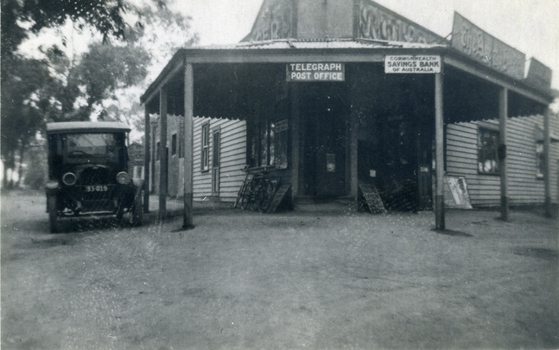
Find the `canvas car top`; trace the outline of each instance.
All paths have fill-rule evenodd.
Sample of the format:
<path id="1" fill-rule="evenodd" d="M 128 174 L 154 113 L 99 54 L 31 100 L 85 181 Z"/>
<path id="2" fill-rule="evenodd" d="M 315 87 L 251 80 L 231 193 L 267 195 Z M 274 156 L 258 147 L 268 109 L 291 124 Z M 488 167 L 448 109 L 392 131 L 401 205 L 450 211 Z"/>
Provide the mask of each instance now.
<path id="1" fill-rule="evenodd" d="M 128 132 L 132 129 L 126 124 L 121 122 L 101 122 L 79 121 L 74 121 L 70 122 L 65 122 L 47 123 L 46 126 L 47 133 L 81 132 L 102 132 L 119 131 Z"/>

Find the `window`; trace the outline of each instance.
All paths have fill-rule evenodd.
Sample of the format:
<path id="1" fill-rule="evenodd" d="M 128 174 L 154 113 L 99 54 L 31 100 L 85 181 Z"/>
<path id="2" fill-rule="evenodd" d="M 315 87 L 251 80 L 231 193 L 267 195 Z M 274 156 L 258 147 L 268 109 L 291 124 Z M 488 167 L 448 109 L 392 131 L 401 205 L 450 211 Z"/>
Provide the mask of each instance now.
<path id="1" fill-rule="evenodd" d="M 544 147 L 543 143 L 537 143 L 536 146 L 536 162 L 537 178 L 544 178 L 545 170 L 545 158 Z"/>
<path id="2" fill-rule="evenodd" d="M 219 167 L 220 163 L 220 129 L 216 129 L 218 130 L 213 131 L 213 148 L 212 163 L 212 167 Z"/>
<path id="3" fill-rule="evenodd" d="M 500 131 L 483 127 L 478 128 L 478 172 L 482 174 L 499 174 L 498 161 L 499 132 Z"/>
<path id="4" fill-rule="evenodd" d="M 249 164 L 252 167 L 265 166 L 274 165 L 275 159 L 275 144 L 274 140 L 275 132 L 275 125 L 264 116 L 260 116 L 259 119 L 253 121 L 250 126 L 250 138 L 248 154 Z"/>
<path id="5" fill-rule="evenodd" d="M 161 152 L 160 142 L 157 142 L 156 145 L 156 161 L 160 160 Z"/>
<path id="6" fill-rule="evenodd" d="M 176 155 L 177 151 L 177 134 L 173 134 L 172 136 L 171 143 L 171 155 L 174 156 Z"/>
<path id="7" fill-rule="evenodd" d="M 207 123 L 202 125 L 201 134 L 201 171 L 208 171 L 209 169 L 209 141 L 210 143 L 209 136 L 209 127 L 210 127 L 209 123 Z"/>

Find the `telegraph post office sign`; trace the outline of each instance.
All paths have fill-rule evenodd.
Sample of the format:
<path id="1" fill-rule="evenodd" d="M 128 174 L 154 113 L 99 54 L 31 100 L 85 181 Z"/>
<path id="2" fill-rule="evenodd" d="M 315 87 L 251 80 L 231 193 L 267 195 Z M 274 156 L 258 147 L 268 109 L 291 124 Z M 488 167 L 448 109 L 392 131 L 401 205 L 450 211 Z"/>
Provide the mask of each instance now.
<path id="1" fill-rule="evenodd" d="M 342 63 L 291 63 L 286 66 L 287 76 L 287 82 L 313 82 L 322 81 L 329 82 L 336 81 L 341 82 L 345 80 L 345 65 Z"/>
<path id="2" fill-rule="evenodd" d="M 432 74 L 441 72 L 441 57 L 436 55 L 387 55 L 385 58 L 385 73 L 413 74 L 422 73 Z"/>

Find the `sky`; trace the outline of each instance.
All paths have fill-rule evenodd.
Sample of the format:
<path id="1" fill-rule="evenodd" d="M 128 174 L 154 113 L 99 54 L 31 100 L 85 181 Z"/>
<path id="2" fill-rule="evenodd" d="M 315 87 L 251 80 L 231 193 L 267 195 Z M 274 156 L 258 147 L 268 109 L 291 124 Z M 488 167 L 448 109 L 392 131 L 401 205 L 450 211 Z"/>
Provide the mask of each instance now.
<path id="1" fill-rule="evenodd" d="M 535 57 L 553 70 L 552 88 L 559 90 L 559 0 L 380 0 L 375 1 L 391 10 L 444 37 L 451 33 L 454 11 L 458 12 L 479 27 L 505 43 L 526 54 L 526 58 Z M 193 18 L 193 28 L 200 36 L 200 45 L 220 45 L 237 43 L 250 32 L 263 0 L 175 0 L 174 7 Z M 63 29 L 54 29 L 49 32 L 26 42 L 20 49 L 30 56 L 37 56 L 37 46 L 59 43 L 61 35 L 66 35 Z M 75 45 L 69 47 L 76 55 L 86 50 L 88 41 L 77 37 L 69 41 Z M 156 67 L 153 76 L 157 76 L 162 68 Z M 307 0 L 311 1 L 343 1 L 341 0 Z M 75 35 L 75 31 L 69 30 L 71 36 Z"/>
<path id="2" fill-rule="evenodd" d="M 419 1 L 403 0 L 376 0 L 376 2 L 393 11 L 444 37 L 451 33 L 454 11 L 458 12 L 479 27 L 500 40 L 526 54 L 526 58 L 534 57 L 553 70 L 552 87 L 559 90 L 559 0 L 423 0 Z M 219 45 L 236 43 L 249 33 L 263 0 L 177 0 L 176 7 L 193 17 L 194 30 L 200 34 L 201 45 Z"/>

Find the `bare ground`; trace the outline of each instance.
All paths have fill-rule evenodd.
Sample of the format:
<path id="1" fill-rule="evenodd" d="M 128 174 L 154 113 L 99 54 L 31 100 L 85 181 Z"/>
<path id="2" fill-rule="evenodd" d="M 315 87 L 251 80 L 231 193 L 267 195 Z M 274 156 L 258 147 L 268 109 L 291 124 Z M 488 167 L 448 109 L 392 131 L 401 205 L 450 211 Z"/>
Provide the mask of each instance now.
<path id="1" fill-rule="evenodd" d="M 256 348 L 275 349 L 298 348 L 327 349 L 522 349 L 559 348 L 559 264 L 556 219 L 547 219 L 538 213 L 513 211 L 510 223 L 497 220 L 497 211 L 447 211 L 447 232 L 433 232 L 433 212 L 376 215 L 342 210 L 261 214 L 231 209 L 196 209 L 194 230 L 180 231 L 181 217 L 158 223 L 153 220 L 141 228 L 120 228 L 110 219 L 67 223 L 65 234 L 49 235 L 43 195 L 14 193 L 2 193 L 2 349 L 233 349 Z"/>

